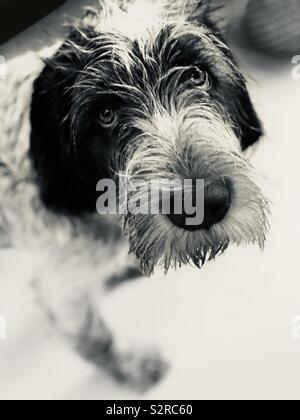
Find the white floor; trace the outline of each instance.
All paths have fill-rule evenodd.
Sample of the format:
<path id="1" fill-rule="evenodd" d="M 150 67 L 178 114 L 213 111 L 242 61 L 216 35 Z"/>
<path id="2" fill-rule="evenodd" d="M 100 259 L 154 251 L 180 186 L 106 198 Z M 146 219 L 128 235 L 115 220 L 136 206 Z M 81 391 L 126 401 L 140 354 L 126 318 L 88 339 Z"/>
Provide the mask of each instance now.
<path id="1" fill-rule="evenodd" d="M 292 80 L 290 60 L 280 62 L 251 51 L 240 38 L 238 50 L 245 71 L 252 76 L 251 88 L 257 107 L 266 127 L 266 138 L 257 151 L 254 160 L 268 180 L 267 189 L 273 202 L 270 234 L 264 254 L 255 248 L 231 249 L 222 257 L 199 271 L 189 268 L 165 277 L 159 274 L 152 279 L 130 284 L 118 290 L 105 301 L 105 312 L 116 329 L 120 328 L 138 339 L 157 343 L 173 366 L 164 381 L 142 398 L 190 399 L 271 399 L 300 398 L 300 341 L 292 339 L 292 318 L 300 313 L 300 275 L 298 239 L 300 235 L 299 215 L 300 195 L 300 124 L 299 119 L 300 81 Z M 0 251 L 0 315 L 5 316 L 7 324 L 7 341 L 0 341 L 0 399 L 84 399 L 141 398 L 128 389 L 121 387 L 80 359 L 55 332 L 35 299 L 34 291 L 30 286 L 32 275 L 30 263 L 22 254 L 11 251 Z"/>

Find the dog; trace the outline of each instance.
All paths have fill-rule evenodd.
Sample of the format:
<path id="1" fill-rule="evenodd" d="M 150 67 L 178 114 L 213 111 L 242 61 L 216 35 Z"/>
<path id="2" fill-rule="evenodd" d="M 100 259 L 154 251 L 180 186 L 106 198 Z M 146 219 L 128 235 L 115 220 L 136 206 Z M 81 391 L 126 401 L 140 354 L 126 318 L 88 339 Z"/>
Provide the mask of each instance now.
<path id="1" fill-rule="evenodd" d="M 167 371 L 167 365 L 156 352 L 140 354 L 134 349 L 124 351 L 119 348 L 118 340 L 103 321 L 98 306 L 99 296 L 105 292 L 109 284 L 140 275 L 150 276 L 158 266 L 166 270 L 191 263 L 199 267 L 224 252 L 231 243 L 264 245 L 268 228 L 269 204 L 257 182 L 257 175 L 244 153 L 262 137 L 263 130 L 248 93 L 246 83 L 221 33 L 209 1 L 182 0 L 108 1 L 102 0 L 97 9 L 88 9 L 83 19 L 72 26 L 65 41 L 38 54 L 28 53 L 8 63 L 6 81 L 1 85 L 0 156 L 0 231 L 3 244 L 28 249 L 35 258 L 36 287 L 41 303 L 66 337 L 70 339 L 82 356 L 108 371 L 115 378 L 139 389 L 145 389 L 159 381 Z M 101 178 L 118 182 L 122 176 L 129 182 L 142 178 L 148 184 L 154 179 L 204 179 L 204 220 L 196 225 L 187 225 L 187 214 L 136 214 L 132 213 L 99 215 L 95 210 L 99 194 L 95 188 Z"/>

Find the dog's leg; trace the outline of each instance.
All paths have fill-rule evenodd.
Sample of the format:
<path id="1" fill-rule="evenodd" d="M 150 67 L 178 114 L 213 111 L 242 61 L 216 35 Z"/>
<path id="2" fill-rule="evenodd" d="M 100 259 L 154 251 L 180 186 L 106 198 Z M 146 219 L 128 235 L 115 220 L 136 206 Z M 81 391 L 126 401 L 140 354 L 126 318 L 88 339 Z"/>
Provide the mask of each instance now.
<path id="1" fill-rule="evenodd" d="M 131 281 L 135 281 L 140 279 L 144 276 L 143 275 L 140 270 L 140 269 L 134 266 L 129 266 L 120 272 L 115 274 L 108 278 L 107 282 L 106 280 L 106 285 L 107 289 L 111 290 L 116 288 L 127 282 Z"/>
<path id="2" fill-rule="evenodd" d="M 47 273 L 44 267 L 50 267 L 43 262 L 43 276 L 35 282 L 41 302 L 49 314 L 51 318 L 58 326 L 60 330 L 72 343 L 80 354 L 88 361 L 105 370 L 120 382 L 131 386 L 139 390 L 144 391 L 159 381 L 164 375 L 166 371 L 166 365 L 155 350 L 140 354 L 135 347 L 124 350 L 119 344 L 118 337 L 114 335 L 101 316 L 99 308 L 99 302 L 101 295 L 107 293 L 107 289 L 103 280 L 99 281 L 95 275 L 94 270 L 81 268 L 76 270 L 71 270 L 69 266 L 56 265 L 55 270 L 47 268 Z M 53 267 L 53 260 L 50 265 Z"/>
<path id="3" fill-rule="evenodd" d="M 120 348 L 114 336 L 99 316 L 99 312 L 92 309 L 91 306 L 90 312 L 86 318 L 86 324 L 84 329 L 82 329 L 76 340 L 76 346 L 78 351 L 85 359 L 106 370 L 116 379 L 122 383 L 128 384 L 138 390 L 145 391 L 158 382 L 164 375 L 166 371 L 167 365 L 160 357 L 159 353 L 155 351 L 150 351 L 141 353 L 135 348 L 124 350 Z"/>

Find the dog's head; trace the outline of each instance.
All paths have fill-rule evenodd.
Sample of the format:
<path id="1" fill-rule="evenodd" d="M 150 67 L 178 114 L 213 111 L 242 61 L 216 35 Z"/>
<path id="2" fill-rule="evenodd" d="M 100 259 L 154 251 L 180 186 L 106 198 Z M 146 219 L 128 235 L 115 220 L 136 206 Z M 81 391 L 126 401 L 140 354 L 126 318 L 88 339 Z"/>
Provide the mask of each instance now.
<path id="1" fill-rule="evenodd" d="M 42 196 L 46 204 L 56 209 L 78 214 L 95 211 L 96 195 L 95 186 L 100 179 L 109 178 L 117 181 L 121 173 L 130 182 L 141 179 L 149 183 L 154 179 L 175 180 L 188 180 L 204 179 L 205 216 L 201 224 L 191 226 L 186 223 L 186 214 L 179 215 L 171 210 L 169 215 L 125 213 L 123 220 L 132 250 L 137 256 L 145 273 L 150 274 L 158 264 L 163 263 L 166 267 L 193 262 L 198 266 L 226 249 L 229 243 L 258 243 L 263 247 L 267 225 L 268 205 L 255 181 L 255 175 L 249 162 L 243 155 L 245 149 L 257 142 L 262 134 L 262 128 L 250 100 L 245 81 L 237 67 L 232 55 L 212 21 L 204 2 L 189 0 L 180 2 L 136 1 L 125 10 L 109 2 L 97 11 L 89 11 L 82 24 L 72 28 L 69 38 L 46 64 L 44 71 L 35 83 L 32 107 L 31 153 L 37 173 Z M 192 186 L 192 196 L 197 194 L 196 188 Z"/>

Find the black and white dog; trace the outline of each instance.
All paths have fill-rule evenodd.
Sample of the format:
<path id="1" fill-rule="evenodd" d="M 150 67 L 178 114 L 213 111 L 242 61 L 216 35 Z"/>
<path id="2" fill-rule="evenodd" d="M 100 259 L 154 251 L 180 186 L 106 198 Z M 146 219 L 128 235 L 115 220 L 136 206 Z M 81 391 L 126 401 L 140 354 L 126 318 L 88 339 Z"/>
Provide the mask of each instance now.
<path id="1" fill-rule="evenodd" d="M 0 231 L 2 239 L 14 246 L 26 247 L 38 262 L 36 267 L 37 285 L 43 303 L 64 334 L 74 341 L 78 349 L 84 356 L 105 368 L 118 379 L 142 388 L 156 382 L 164 373 L 165 365 L 157 355 L 139 355 L 135 350 L 123 351 L 118 347 L 118 341 L 102 321 L 98 308 L 99 296 L 111 279 L 139 272 L 149 276 L 158 265 L 167 269 L 192 262 L 199 267 L 225 250 L 230 243 L 257 243 L 263 247 L 267 230 L 268 204 L 256 182 L 257 176 L 243 152 L 259 140 L 262 129 L 249 97 L 244 79 L 237 67 L 232 54 L 219 33 L 207 0 L 157 1 L 101 1 L 98 10 L 89 10 L 83 20 L 72 28 L 67 41 L 42 54 L 42 59 L 31 52 L 8 63 L 7 78 L 1 85 L 0 156 Z M 201 224 L 192 227 L 186 224 L 186 214 L 132 214 L 98 216 L 96 212 L 97 184 L 100 179 L 110 179 L 118 182 L 120 175 L 130 181 L 142 179 L 148 182 L 154 179 L 205 179 L 205 217 Z"/>

